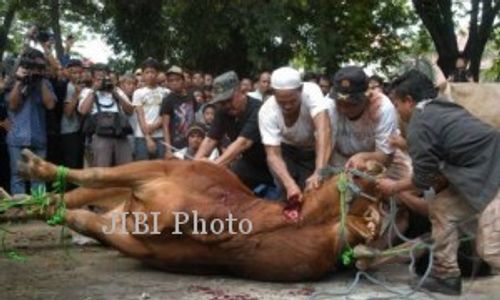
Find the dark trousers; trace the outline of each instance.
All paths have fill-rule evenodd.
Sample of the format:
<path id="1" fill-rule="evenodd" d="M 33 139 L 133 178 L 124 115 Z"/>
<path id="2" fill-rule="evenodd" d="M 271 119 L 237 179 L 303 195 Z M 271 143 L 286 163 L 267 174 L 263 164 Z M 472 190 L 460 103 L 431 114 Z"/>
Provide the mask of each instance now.
<path id="1" fill-rule="evenodd" d="M 268 166 L 258 166 L 254 163 L 250 162 L 243 158 L 240 158 L 232 163 L 230 168 L 239 178 L 246 186 L 253 190 L 257 187 L 262 184 L 271 186 L 274 185 L 274 181 L 267 167 Z"/>
<path id="2" fill-rule="evenodd" d="M 316 161 L 316 154 L 315 149 L 310 150 L 306 150 L 285 144 L 281 144 L 282 156 L 287 166 L 288 171 L 302 191 L 305 187 L 305 183 L 308 178 L 312 175 L 315 169 Z"/>
<path id="3" fill-rule="evenodd" d="M 62 159 L 61 163 L 65 166 L 69 168 L 74 168 L 79 169 L 83 168 L 84 141 L 82 134 L 79 132 L 74 132 L 76 133 L 61 134 L 60 142 L 62 150 Z"/>

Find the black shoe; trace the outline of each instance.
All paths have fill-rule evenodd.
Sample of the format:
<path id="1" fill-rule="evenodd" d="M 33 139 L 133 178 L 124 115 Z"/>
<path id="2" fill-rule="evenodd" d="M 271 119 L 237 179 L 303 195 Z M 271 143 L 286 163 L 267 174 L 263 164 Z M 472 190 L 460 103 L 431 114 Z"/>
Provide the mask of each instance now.
<path id="1" fill-rule="evenodd" d="M 432 292 L 440 293 L 448 295 L 461 295 L 462 288 L 462 284 L 461 277 L 454 277 L 443 279 L 436 277 L 432 276 L 428 276 L 419 288 Z M 412 288 L 416 289 L 418 284 L 420 281 L 420 277 L 412 283 Z"/>

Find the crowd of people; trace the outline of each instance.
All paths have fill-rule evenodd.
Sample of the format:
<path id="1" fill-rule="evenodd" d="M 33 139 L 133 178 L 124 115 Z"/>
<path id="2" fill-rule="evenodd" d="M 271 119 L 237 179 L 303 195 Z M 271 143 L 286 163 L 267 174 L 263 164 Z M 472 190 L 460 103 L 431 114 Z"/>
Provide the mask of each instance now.
<path id="1" fill-rule="evenodd" d="M 396 79 L 389 88 L 378 75 L 369 77 L 360 66 L 349 66 L 339 69 L 333 76 L 323 75 L 303 77 L 297 69 L 286 67 L 263 72 L 254 80 L 229 71 L 218 76 L 198 71 L 189 71 L 174 65 L 165 68 L 154 58 L 147 58 L 133 74 L 117 74 L 103 64 L 85 66 L 77 58 L 59 62 L 49 53 L 28 48 L 21 57 L 13 75 L 2 83 L 0 102 L 0 129 L 2 186 L 14 194 L 28 193 L 28 186 L 35 188 L 43 183 L 35 181 L 28 183 L 20 176 L 17 164 L 23 148 L 28 148 L 41 157 L 70 168 L 107 167 L 143 160 L 164 159 L 203 160 L 231 169 L 249 189 L 266 198 L 301 203 L 304 191 L 317 188 L 321 183 L 321 170 L 330 165 L 365 170 L 371 160 L 387 166 L 390 176 L 379 180 L 379 188 L 385 195 L 398 195 L 399 204 L 430 218 L 434 240 L 447 240 L 435 248 L 435 266 L 433 274 L 424 286 L 431 290 L 455 294 L 461 290 L 456 254 L 458 239 L 456 224 L 460 217 L 475 211 L 481 213 L 479 233 L 481 246 L 480 255 L 497 271 L 500 267 L 500 234 L 497 220 L 500 215 L 500 156 L 500 133 L 484 124 L 456 105 L 439 99 L 433 82 L 419 71 L 411 71 Z M 408 126 L 402 131 L 401 120 Z M 456 75 L 466 78 L 463 72 Z"/>

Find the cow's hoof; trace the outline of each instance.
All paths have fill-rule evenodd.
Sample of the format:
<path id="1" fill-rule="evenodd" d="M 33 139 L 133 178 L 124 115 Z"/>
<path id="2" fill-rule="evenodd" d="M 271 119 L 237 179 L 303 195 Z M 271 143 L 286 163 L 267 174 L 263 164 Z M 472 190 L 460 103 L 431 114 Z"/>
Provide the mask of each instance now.
<path id="1" fill-rule="evenodd" d="M 23 149 L 21 153 L 21 159 L 18 163 L 18 171 L 21 176 L 28 179 L 52 180 L 55 175 L 56 166 L 52 164 L 45 161 L 27 149 Z"/>

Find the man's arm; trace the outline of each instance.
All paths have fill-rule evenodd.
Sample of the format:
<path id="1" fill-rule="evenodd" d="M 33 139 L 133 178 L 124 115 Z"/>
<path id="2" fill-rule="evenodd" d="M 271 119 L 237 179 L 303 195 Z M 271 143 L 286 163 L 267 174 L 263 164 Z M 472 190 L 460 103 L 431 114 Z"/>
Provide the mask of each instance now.
<path id="1" fill-rule="evenodd" d="M 144 136 L 145 137 L 150 134 L 150 133 L 148 129 L 148 125 L 146 123 L 145 117 L 144 110 L 142 106 L 136 106 L 135 110 L 136 112 L 137 117 L 139 126 Z"/>
<path id="2" fill-rule="evenodd" d="M 74 91 L 73 95 L 68 99 L 68 97 L 64 104 L 64 113 L 67 117 L 71 117 L 75 112 L 76 108 L 78 105 L 79 95 L 81 90 L 80 86 L 76 85 L 74 85 L 75 90 Z"/>
<path id="3" fill-rule="evenodd" d="M 161 116 L 162 121 L 162 125 L 164 138 L 164 142 L 169 145 L 171 145 L 170 128 L 169 130 L 170 119 L 170 115 L 166 113 Z M 173 151 L 172 150 L 171 148 L 167 146 L 166 149 L 165 153 L 165 157 L 169 157 L 171 156 Z"/>
<path id="4" fill-rule="evenodd" d="M 121 106 L 123 110 L 127 115 L 131 115 L 134 111 L 134 107 L 131 102 L 126 99 L 116 91 L 116 89 L 112 91 L 114 97 L 116 97 L 119 101 L 118 105 L 122 105 Z"/>
<path id="5" fill-rule="evenodd" d="M 91 110 L 95 100 L 95 92 L 92 91 L 87 94 L 87 95 L 83 100 L 79 108 L 79 111 L 81 115 L 85 115 L 89 114 Z"/>
<path id="6" fill-rule="evenodd" d="M 235 159 L 243 152 L 249 148 L 253 145 L 253 141 L 247 138 L 240 136 L 235 141 L 231 143 L 228 147 L 215 161 L 216 164 L 225 166 L 232 162 Z M 211 151 L 207 154 L 208 156 L 211 152 Z"/>
<path id="7" fill-rule="evenodd" d="M 163 126 L 163 121 L 161 117 L 159 117 L 151 124 L 147 125 L 150 133 L 154 132 L 155 131 Z"/>
<path id="8" fill-rule="evenodd" d="M 217 145 L 218 141 L 209 137 L 205 137 L 196 154 L 194 158 L 197 160 L 200 160 L 209 156 Z"/>
<path id="9" fill-rule="evenodd" d="M 265 149 L 267 157 L 267 161 L 270 168 L 278 178 L 285 188 L 287 193 L 287 199 L 295 198 L 296 197 L 298 201 L 302 201 L 302 193 L 300 189 L 288 171 L 285 161 L 283 159 L 280 146 L 265 146 Z"/>
<path id="10" fill-rule="evenodd" d="M 306 181 L 306 190 L 313 188 L 319 188 L 321 181 L 321 177 L 319 174 L 320 170 L 327 166 L 332 150 L 332 144 L 331 135 L 332 137 L 330 119 L 327 111 L 322 111 L 316 115 L 313 119 L 315 127 L 315 133 L 316 137 L 315 142 L 315 152 L 316 154 L 315 169 L 313 173 Z"/>
<path id="11" fill-rule="evenodd" d="M 42 87 L 41 89 L 42 93 L 42 101 L 45 107 L 50 110 L 54 108 L 55 107 L 56 99 L 54 94 L 50 89 L 48 85 L 50 83 L 42 81 L 41 83 Z"/>
<path id="12" fill-rule="evenodd" d="M 16 81 L 14 85 L 7 98 L 8 104 L 8 106 L 11 111 L 15 111 L 21 106 L 22 102 L 22 95 L 21 91 L 22 87 L 22 83 L 20 81 Z"/>
<path id="13" fill-rule="evenodd" d="M 22 97 L 22 92 L 21 92 L 23 85 L 21 81 L 26 75 L 27 77 L 27 70 L 22 67 L 18 67 L 15 74 L 16 78 L 14 85 L 12 89 L 6 98 L 9 110 L 14 111 L 16 111 L 21 105 L 23 100 Z"/>
<path id="14" fill-rule="evenodd" d="M 313 118 L 314 121 L 316 137 L 316 166 L 315 171 L 319 171 L 325 167 L 329 161 L 332 150 L 332 139 L 330 119 L 327 111 L 323 111 Z"/>

